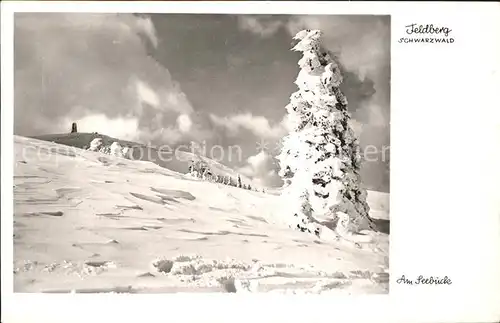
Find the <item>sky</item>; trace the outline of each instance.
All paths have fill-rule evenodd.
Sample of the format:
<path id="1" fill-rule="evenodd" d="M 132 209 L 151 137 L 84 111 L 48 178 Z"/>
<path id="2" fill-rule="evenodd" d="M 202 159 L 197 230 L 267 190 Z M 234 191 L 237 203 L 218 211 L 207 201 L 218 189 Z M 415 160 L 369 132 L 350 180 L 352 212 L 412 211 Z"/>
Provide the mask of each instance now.
<path id="1" fill-rule="evenodd" d="M 14 37 L 14 66 L 15 90 L 14 133 L 26 136 L 70 132 L 72 122 L 77 122 L 79 132 L 98 132 L 112 137 L 155 145 L 168 145 L 173 148 L 195 142 L 205 146 L 210 156 L 238 170 L 263 185 L 280 186 L 281 181 L 277 174 L 277 143 L 287 132 L 284 119 L 290 95 L 298 89 L 294 83 L 298 72 L 299 53 L 291 51 L 293 34 L 302 29 L 320 29 L 324 32 L 323 45 L 336 54 L 344 72 L 344 82 L 341 87 L 347 98 L 353 127 L 360 137 L 362 150 L 370 146 L 371 157 L 363 165 L 361 175 L 366 188 L 389 192 L 390 132 L 390 16 L 359 16 L 337 15 L 310 16 L 174 14 L 16 13 Z M 231 154 L 229 147 L 238 145 L 242 156 Z M 222 148 L 211 156 L 210 149 L 215 145 Z"/>

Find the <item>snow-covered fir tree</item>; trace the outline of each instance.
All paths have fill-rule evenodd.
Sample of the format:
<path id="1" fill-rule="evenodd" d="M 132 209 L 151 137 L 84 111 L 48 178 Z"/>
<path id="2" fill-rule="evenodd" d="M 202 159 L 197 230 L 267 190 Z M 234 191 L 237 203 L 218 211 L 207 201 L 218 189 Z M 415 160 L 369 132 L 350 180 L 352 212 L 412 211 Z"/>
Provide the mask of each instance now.
<path id="1" fill-rule="evenodd" d="M 302 57 L 299 61 L 300 71 L 295 82 L 299 90 L 291 95 L 287 110 L 290 133 L 283 138 L 281 152 L 278 158 L 281 167 L 280 174 L 284 181 L 283 196 L 286 200 L 286 215 L 292 218 L 291 225 L 303 231 L 319 234 L 315 223 L 319 218 L 334 223 L 338 222 L 339 211 L 346 214 L 349 220 L 347 224 L 342 222 L 346 230 L 357 231 L 374 227 L 368 214 L 369 207 L 366 201 L 366 191 L 362 188 L 360 174 L 361 161 L 359 143 L 349 123 L 350 116 L 347 110 L 347 99 L 339 88 L 343 80 L 339 66 L 332 55 L 321 47 L 322 32 L 318 30 L 303 30 L 294 37 L 298 42 L 292 50 L 302 52 Z"/>

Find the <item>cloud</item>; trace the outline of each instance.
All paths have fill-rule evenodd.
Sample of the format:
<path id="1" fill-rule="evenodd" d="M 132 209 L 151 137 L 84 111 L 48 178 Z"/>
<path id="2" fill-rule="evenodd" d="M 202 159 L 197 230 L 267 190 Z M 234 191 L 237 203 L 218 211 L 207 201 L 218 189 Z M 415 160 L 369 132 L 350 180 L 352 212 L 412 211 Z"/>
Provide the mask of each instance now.
<path id="1" fill-rule="evenodd" d="M 349 109 L 360 122 L 377 126 L 387 126 L 389 118 L 390 82 L 390 16 L 362 15 L 341 15 L 329 16 L 315 15 L 291 16 L 287 17 L 266 15 L 250 16 L 238 16 L 238 24 L 240 28 L 268 38 L 283 28 L 293 37 L 301 29 L 319 29 L 325 32 L 322 38 L 323 46 L 337 56 L 344 70 L 344 83 L 342 87 L 349 99 Z M 371 108 L 377 111 L 370 112 Z"/>
<path id="2" fill-rule="evenodd" d="M 346 15 L 337 15 L 335 16 L 300 16 L 294 17 L 289 21 L 287 25 L 290 35 L 295 35 L 299 30 L 307 28 L 312 29 L 319 29 L 324 31 L 323 40 L 323 45 L 333 52 L 338 54 L 343 65 L 350 71 L 356 71 L 361 75 L 371 72 L 376 72 L 380 67 L 389 64 L 388 60 L 390 41 L 390 31 L 389 16 L 362 15 L 358 16 Z"/>
<path id="3" fill-rule="evenodd" d="M 192 126 L 192 121 L 189 115 L 183 114 L 177 118 L 177 124 L 179 129 L 182 133 L 186 133 L 190 131 Z"/>
<path id="4" fill-rule="evenodd" d="M 206 127 L 202 123 L 196 114 L 191 115 L 187 114 L 179 114 L 175 120 L 175 124 L 166 126 L 158 126 L 162 122 L 157 122 L 157 126 L 151 126 L 149 128 L 141 129 L 138 137 L 140 142 L 150 143 L 153 145 L 162 145 L 167 144 L 169 145 L 184 144 L 188 143 L 192 141 L 199 142 L 203 140 L 209 140 L 215 136 L 215 132 L 213 130 Z"/>
<path id="5" fill-rule="evenodd" d="M 77 122 L 79 132 L 98 132 L 118 139 L 131 140 L 136 140 L 138 133 L 138 120 L 132 117 L 126 118 L 109 118 L 103 114 L 90 114 L 77 119 L 63 118 L 60 122 L 60 128 L 67 130 L 69 125 L 73 122 Z"/>
<path id="6" fill-rule="evenodd" d="M 247 165 L 248 166 L 245 166 L 238 168 L 238 172 L 248 177 L 253 177 L 254 175 L 254 174 L 253 170 L 251 166 Z"/>
<path id="7" fill-rule="evenodd" d="M 116 40 L 120 40 L 122 36 L 127 39 L 130 34 L 140 34 L 146 36 L 153 46 L 157 46 L 158 40 L 154 26 L 149 17 L 122 13 L 38 13 L 34 14 L 28 13 L 16 13 L 15 21 L 23 24 L 23 29 L 34 31 L 41 30 L 39 29 L 54 31 L 62 26 L 70 26 L 82 30 L 84 29 L 93 30 L 99 29 L 106 33 L 110 33 L 114 34 Z"/>
<path id="8" fill-rule="evenodd" d="M 280 21 L 274 20 L 272 16 L 261 16 L 257 17 L 253 16 L 241 15 L 243 16 L 238 16 L 238 26 L 243 30 L 248 31 L 261 36 L 262 37 L 269 37 L 275 34 L 284 24 Z"/>
<path id="9" fill-rule="evenodd" d="M 370 125 L 374 126 L 378 126 L 382 127 L 387 126 L 386 118 L 385 120 L 384 112 L 381 106 L 376 104 L 371 104 L 368 109 L 370 113 L 369 117 L 370 121 Z"/>
<path id="10" fill-rule="evenodd" d="M 271 155 L 264 151 L 260 151 L 258 154 L 251 156 L 247 159 L 247 164 L 237 170 L 240 173 L 251 178 L 253 181 L 259 185 L 268 186 L 279 186 L 282 182 L 275 169 L 274 159 Z"/>
<path id="11" fill-rule="evenodd" d="M 240 68 L 246 64 L 248 63 L 248 59 L 242 56 L 230 53 L 229 52 L 226 56 L 226 61 L 227 65 L 230 69 L 233 68 Z"/>
<path id="12" fill-rule="evenodd" d="M 230 116 L 220 117 L 210 113 L 210 118 L 214 124 L 223 127 L 228 130 L 230 136 L 237 136 L 241 129 L 245 129 L 251 132 L 256 136 L 263 138 L 278 138 L 286 134 L 286 126 L 284 121 L 273 125 L 272 126 L 268 119 L 262 116 L 254 116 L 250 113 L 247 113 Z"/>
<path id="13" fill-rule="evenodd" d="M 151 144 L 154 146 L 159 145 L 173 145 L 177 144 L 181 142 L 183 138 L 183 133 L 177 128 L 170 126 L 159 129 L 153 131 L 149 130 L 140 131 L 138 137 L 142 143 Z"/>
<path id="14" fill-rule="evenodd" d="M 173 82 L 173 91 L 167 91 L 164 96 L 166 108 L 176 111 L 180 113 L 189 113 L 194 111 L 193 107 L 188 99 L 186 94 L 181 90 L 179 83 Z"/>
<path id="15" fill-rule="evenodd" d="M 159 99 L 157 94 L 146 83 L 140 80 L 137 80 L 136 83 L 137 94 L 140 100 L 155 107 L 159 105 Z"/>
<path id="16" fill-rule="evenodd" d="M 271 159 L 271 156 L 266 153 L 265 151 L 261 151 L 256 155 L 249 157 L 247 161 L 252 166 L 254 170 L 258 170 L 261 169 L 262 166 L 265 166 L 267 161 Z"/>
<path id="17" fill-rule="evenodd" d="M 14 133 L 27 136 L 55 132 L 61 127 L 67 132 L 68 125 L 55 124 L 53 120 L 72 120 L 84 122 L 91 116 L 96 116 L 98 122 L 105 120 L 126 120 L 131 128 L 126 135 L 131 136 L 131 131 L 137 131 L 137 137 L 161 139 L 160 129 L 177 129 L 176 119 L 179 114 L 191 114 L 194 110 L 186 95 L 167 69 L 149 55 L 148 45 L 157 46 L 158 40 L 154 26 L 149 17 L 130 14 L 84 13 L 16 13 L 14 48 L 15 57 L 14 76 L 15 107 L 14 118 Z M 94 128 L 91 124 L 78 128 L 110 134 L 113 127 L 102 129 L 99 122 Z"/>
<path id="18" fill-rule="evenodd" d="M 158 39 L 156 33 L 156 31 L 154 25 L 151 20 L 147 17 L 140 17 L 134 20 L 137 31 L 142 33 L 147 36 L 152 45 L 156 48 L 158 45 Z"/>

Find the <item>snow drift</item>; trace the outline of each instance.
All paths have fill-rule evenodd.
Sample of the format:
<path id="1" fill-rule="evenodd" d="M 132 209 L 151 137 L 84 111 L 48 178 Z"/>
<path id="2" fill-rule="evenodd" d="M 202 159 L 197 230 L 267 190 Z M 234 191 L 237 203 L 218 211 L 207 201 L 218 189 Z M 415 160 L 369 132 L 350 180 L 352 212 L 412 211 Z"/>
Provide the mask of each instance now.
<path id="1" fill-rule="evenodd" d="M 182 174 L 145 161 L 134 161 L 110 155 L 38 140 L 14 136 L 15 163 L 14 174 L 14 292 L 117 292 L 140 293 L 181 292 L 208 292 L 233 293 L 246 292 L 363 294 L 368 293 L 386 293 L 388 289 L 388 234 L 372 231 L 370 243 L 355 243 L 342 239 L 322 239 L 290 229 L 276 216 L 279 205 L 277 196 L 219 184 L 190 179 Z M 378 217 L 387 217 L 387 210 L 383 210 L 387 195 L 375 193 L 371 208 L 378 210 Z"/>

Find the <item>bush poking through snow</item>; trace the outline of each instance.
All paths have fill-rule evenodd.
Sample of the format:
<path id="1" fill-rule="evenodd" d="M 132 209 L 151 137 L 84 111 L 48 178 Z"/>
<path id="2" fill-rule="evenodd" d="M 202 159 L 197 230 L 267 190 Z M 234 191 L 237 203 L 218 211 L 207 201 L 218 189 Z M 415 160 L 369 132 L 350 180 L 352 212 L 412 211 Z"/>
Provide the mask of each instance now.
<path id="1" fill-rule="evenodd" d="M 258 292 L 258 289 L 259 285 L 258 280 L 252 279 L 235 279 L 234 282 L 234 286 L 237 293 L 253 293 Z"/>
<path id="2" fill-rule="evenodd" d="M 174 263 L 173 261 L 164 259 L 160 259 L 154 262 L 153 261 L 153 265 L 157 270 L 158 272 L 168 274 L 166 273 L 170 273 L 173 267 Z"/>
<path id="3" fill-rule="evenodd" d="M 217 174 L 210 168 L 209 164 L 202 160 L 191 160 L 188 170 L 187 175 L 193 178 L 197 178 L 206 181 L 217 183 L 249 190 L 252 190 L 251 186 L 243 183 L 240 175 L 235 179 L 229 176 L 224 176 Z"/>
<path id="4" fill-rule="evenodd" d="M 111 155 L 117 157 L 123 158 L 132 159 L 132 149 L 128 147 L 122 147 L 118 142 L 114 142 L 109 146 L 105 146 L 103 142 L 102 138 L 94 138 L 91 142 L 89 147 L 87 150 Z"/>
<path id="5" fill-rule="evenodd" d="M 217 282 L 223 287 L 226 292 L 231 293 L 236 293 L 237 291 L 235 285 L 235 281 L 234 277 L 222 277 L 217 279 Z"/>

